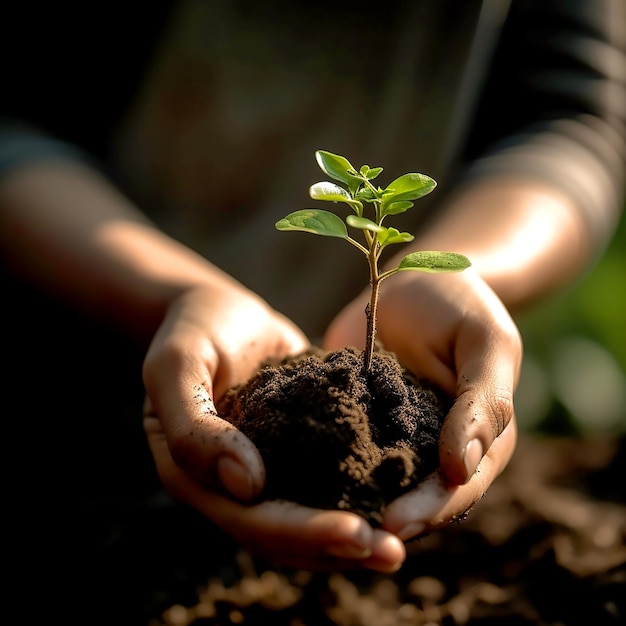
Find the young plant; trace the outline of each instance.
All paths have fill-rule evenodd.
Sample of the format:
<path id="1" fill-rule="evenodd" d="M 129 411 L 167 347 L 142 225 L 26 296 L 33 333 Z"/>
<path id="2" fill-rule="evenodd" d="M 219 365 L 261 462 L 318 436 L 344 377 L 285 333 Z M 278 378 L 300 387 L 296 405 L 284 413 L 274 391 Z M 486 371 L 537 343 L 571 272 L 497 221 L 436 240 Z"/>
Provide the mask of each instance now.
<path id="1" fill-rule="evenodd" d="M 345 157 L 321 150 L 314 153 L 318 164 L 324 173 L 345 186 L 328 181 L 317 182 L 310 187 L 310 197 L 315 200 L 346 203 L 354 212 L 346 217 L 345 222 L 335 213 L 319 209 L 303 209 L 291 213 L 274 224 L 279 231 L 302 231 L 325 236 L 342 238 L 352 244 L 366 256 L 369 266 L 370 301 L 365 311 L 367 323 L 366 342 L 364 353 L 364 371 L 368 372 L 373 356 L 376 333 L 376 320 L 379 291 L 381 282 L 399 271 L 408 270 L 427 272 L 459 272 L 472 265 L 467 257 L 453 252 L 417 251 L 404 256 L 396 267 L 383 271 L 379 270 L 379 261 L 382 251 L 390 245 L 409 242 L 414 239 L 413 235 L 382 224 L 386 216 L 400 214 L 414 206 L 413 201 L 431 192 L 436 187 L 436 181 L 426 175 L 418 173 L 407 173 L 394 180 L 385 188 L 377 187 L 370 182 L 381 174 L 383 168 L 364 165 L 357 171 Z M 346 225 L 363 232 L 365 245 L 349 236 Z M 364 203 L 373 205 L 373 219 L 364 215 Z"/>

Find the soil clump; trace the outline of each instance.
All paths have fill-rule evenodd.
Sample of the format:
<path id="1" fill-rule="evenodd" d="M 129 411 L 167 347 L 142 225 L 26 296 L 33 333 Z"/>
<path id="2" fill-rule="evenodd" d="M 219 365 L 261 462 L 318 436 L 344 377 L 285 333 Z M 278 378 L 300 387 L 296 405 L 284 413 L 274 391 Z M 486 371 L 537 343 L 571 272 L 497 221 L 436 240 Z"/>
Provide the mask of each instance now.
<path id="1" fill-rule="evenodd" d="M 220 413 L 253 441 L 264 459 L 267 475 L 263 499 L 285 499 L 316 508 L 349 510 L 362 516 L 374 526 L 380 525 L 386 504 L 412 489 L 438 467 L 438 440 L 443 421 L 452 402 L 425 382 L 417 380 L 401 366 L 394 354 L 381 350 L 375 351 L 369 372 L 364 373 L 362 351 L 352 348 L 328 352 L 316 348 L 298 356 L 265 365 L 246 383 L 229 390 L 218 408 Z"/>

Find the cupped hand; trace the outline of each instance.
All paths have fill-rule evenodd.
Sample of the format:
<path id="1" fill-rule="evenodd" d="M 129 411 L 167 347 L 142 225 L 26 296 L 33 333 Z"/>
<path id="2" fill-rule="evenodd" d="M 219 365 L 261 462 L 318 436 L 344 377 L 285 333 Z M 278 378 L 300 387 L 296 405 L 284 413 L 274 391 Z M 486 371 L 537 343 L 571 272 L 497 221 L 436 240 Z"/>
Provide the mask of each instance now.
<path id="1" fill-rule="evenodd" d="M 438 471 L 416 490 L 402 496 L 390 504 L 385 514 L 383 527 L 404 540 L 440 528 L 461 517 L 481 498 L 500 472 L 505 468 L 515 449 L 517 434 L 513 403 L 513 396 L 518 382 L 523 350 L 519 331 L 503 304 L 486 283 L 471 268 L 455 274 L 432 274 L 404 271 L 382 283 L 378 309 L 377 340 L 387 349 L 396 353 L 401 363 L 418 377 L 427 379 L 455 400 L 444 422 L 439 443 L 440 466 Z M 345 345 L 363 346 L 365 335 L 364 310 L 370 295 L 365 293 L 346 307 L 332 323 L 325 338 L 325 347 L 332 350 Z"/>
<path id="2" fill-rule="evenodd" d="M 258 450 L 239 430 L 218 415 L 215 405 L 227 389 L 248 379 L 264 361 L 298 353 L 308 347 L 308 341 L 298 328 L 250 292 L 230 285 L 218 288 L 199 288 L 188 291 L 173 302 L 148 351 L 143 372 L 146 391 L 144 427 L 160 479 L 170 495 L 198 510 L 252 553 L 286 565 L 318 569 L 363 567 L 383 571 L 396 570 L 405 558 L 404 546 L 391 532 L 373 529 L 362 519 L 352 513 L 311 509 L 289 502 L 254 502 L 264 485 L 264 466 Z"/>

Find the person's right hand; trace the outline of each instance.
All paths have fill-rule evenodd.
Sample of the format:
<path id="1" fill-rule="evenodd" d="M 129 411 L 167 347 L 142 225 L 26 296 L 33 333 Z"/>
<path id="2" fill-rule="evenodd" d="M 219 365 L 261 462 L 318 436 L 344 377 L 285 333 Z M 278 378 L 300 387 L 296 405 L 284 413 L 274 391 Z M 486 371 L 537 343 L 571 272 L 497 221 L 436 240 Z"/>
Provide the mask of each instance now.
<path id="1" fill-rule="evenodd" d="M 260 299 L 244 289 L 228 283 L 224 286 L 189 290 L 172 303 L 150 347 L 144 363 L 144 380 L 146 391 L 144 426 L 160 479 L 171 496 L 197 509 L 252 553 L 282 564 L 310 569 L 343 569 L 359 567 L 391 572 L 400 566 L 405 557 L 404 545 L 391 533 L 374 529 L 363 519 L 352 513 L 311 509 L 289 502 L 254 502 L 264 485 L 264 465 L 256 446 L 230 423 L 219 416 L 215 408 L 218 399 L 233 385 L 244 382 L 267 360 L 298 353 L 310 345 L 300 330 Z"/>

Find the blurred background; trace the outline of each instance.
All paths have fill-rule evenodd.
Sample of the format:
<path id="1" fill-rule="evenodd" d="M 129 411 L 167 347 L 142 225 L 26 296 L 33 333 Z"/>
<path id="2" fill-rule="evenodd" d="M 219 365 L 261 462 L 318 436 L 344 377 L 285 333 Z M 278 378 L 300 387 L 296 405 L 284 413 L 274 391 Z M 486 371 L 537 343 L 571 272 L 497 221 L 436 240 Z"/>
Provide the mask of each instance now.
<path id="1" fill-rule="evenodd" d="M 517 414 L 522 430 L 537 430 L 552 434 L 574 435 L 584 433 L 608 435 L 626 434 L 626 219 L 625 215 L 609 248 L 597 264 L 570 289 L 553 297 L 531 312 L 516 317 L 524 338 L 525 360 L 516 400 Z"/>

